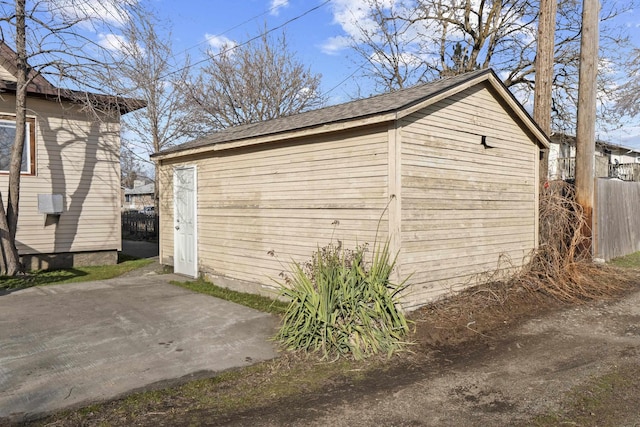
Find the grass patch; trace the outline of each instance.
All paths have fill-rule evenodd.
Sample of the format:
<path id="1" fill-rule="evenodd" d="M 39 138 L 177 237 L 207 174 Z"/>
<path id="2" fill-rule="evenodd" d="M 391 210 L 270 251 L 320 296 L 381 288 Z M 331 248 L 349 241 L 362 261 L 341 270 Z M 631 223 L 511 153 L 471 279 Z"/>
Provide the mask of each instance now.
<path id="1" fill-rule="evenodd" d="M 560 411 L 538 416 L 528 425 L 539 426 L 564 426 L 568 425 L 591 426 L 606 426 L 627 425 L 633 419 L 627 419 L 630 415 L 634 417 L 640 404 L 640 366 L 633 365 L 618 366 L 606 374 L 593 378 L 585 384 L 575 388 L 567 394 L 566 401 Z"/>
<path id="2" fill-rule="evenodd" d="M 51 270 L 42 270 L 30 272 L 24 275 L 12 277 L 0 276 L 0 290 L 12 291 L 37 286 L 103 280 L 113 278 L 134 270 L 146 266 L 154 261 L 150 259 L 137 259 L 130 257 L 119 258 L 119 263 L 114 265 L 83 267 Z"/>
<path id="3" fill-rule="evenodd" d="M 618 267 L 627 268 L 640 269 L 640 252 L 636 252 L 626 256 L 617 258 L 611 260 L 610 263 Z"/>
<path id="4" fill-rule="evenodd" d="M 200 293 L 212 296 L 239 304 L 265 312 L 279 315 L 284 313 L 288 307 L 288 303 L 278 300 L 259 295 L 249 293 L 239 292 L 218 286 L 204 280 L 200 279 L 196 281 L 179 282 L 173 281 L 171 283 L 178 286 Z"/>
<path id="5" fill-rule="evenodd" d="M 184 384 L 159 390 L 151 390 L 133 394 L 122 399 L 75 410 L 63 411 L 32 424 L 41 426 L 52 425 L 187 425 L 222 424 L 226 416 L 257 408 L 265 407 L 295 398 L 303 393 L 313 393 L 343 382 L 356 383 L 364 379 L 368 370 L 379 368 L 389 362 L 380 359 L 380 365 L 371 362 L 365 367 L 356 362 L 344 360 L 331 363 L 289 356 L 256 364 L 239 370 L 225 372 L 212 378 L 194 380 Z"/>

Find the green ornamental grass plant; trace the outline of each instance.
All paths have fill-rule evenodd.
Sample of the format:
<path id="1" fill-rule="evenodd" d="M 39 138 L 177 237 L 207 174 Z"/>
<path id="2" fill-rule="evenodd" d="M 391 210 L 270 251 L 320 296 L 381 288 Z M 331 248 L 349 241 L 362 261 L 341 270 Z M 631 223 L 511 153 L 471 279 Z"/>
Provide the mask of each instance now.
<path id="1" fill-rule="evenodd" d="M 291 300 L 283 319 L 282 325 L 276 337 L 286 349 L 322 353 L 323 358 L 347 356 L 362 359 L 380 352 L 391 354 L 402 349 L 409 329 L 407 320 L 399 307 L 399 295 L 405 288 L 405 281 L 397 285 L 390 282 L 390 275 L 396 260 L 391 260 L 388 241 L 385 245 L 374 247 L 370 262 L 366 262 L 367 245 L 358 246 L 353 250 L 342 249 L 341 245 L 329 244 L 315 252 L 311 260 L 303 264 L 293 263 L 291 274 L 281 285 L 280 296 Z"/>

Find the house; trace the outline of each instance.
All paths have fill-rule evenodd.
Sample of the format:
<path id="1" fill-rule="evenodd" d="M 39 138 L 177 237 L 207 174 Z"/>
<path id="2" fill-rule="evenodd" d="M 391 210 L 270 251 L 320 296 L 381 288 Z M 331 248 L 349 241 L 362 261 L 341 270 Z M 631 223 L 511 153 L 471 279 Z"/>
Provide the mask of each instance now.
<path id="1" fill-rule="evenodd" d="M 222 286 L 254 292 L 268 292 L 292 260 L 305 261 L 321 246 L 339 241 L 347 248 L 366 243 L 371 245 L 389 240 L 392 253 L 399 254 L 393 280 L 410 277 L 402 305 L 409 310 L 443 294 L 476 283 L 485 273 L 506 267 L 499 260 L 509 258 L 514 268 L 523 264 L 538 242 L 538 170 L 541 149 L 548 147 L 547 138 L 492 70 L 481 70 L 382 95 L 264 122 L 234 127 L 154 154 L 160 171 L 160 261 L 173 266 L 175 272 L 194 277 L 202 274 Z"/>
<path id="2" fill-rule="evenodd" d="M 125 188 L 124 194 L 123 210 L 130 210 L 141 211 L 145 208 L 154 207 L 155 205 L 154 194 L 155 190 L 155 186 L 154 182 L 144 183 L 147 181 L 136 180 L 133 188 Z"/>
<path id="3" fill-rule="evenodd" d="M 83 265 L 112 264 L 117 262 L 117 252 L 121 249 L 120 212 L 121 199 L 119 154 L 120 150 L 120 116 L 144 106 L 143 102 L 109 96 L 82 93 L 56 88 L 41 75 L 32 71 L 32 81 L 28 87 L 27 102 L 27 133 L 20 189 L 20 207 L 16 243 L 22 261 L 28 269 L 35 269 Z M 0 186 L 6 204 L 8 181 L 8 165 L 15 132 L 16 53 L 0 41 Z M 78 96 L 88 98 L 96 108 L 91 116 Z"/>
<path id="4" fill-rule="evenodd" d="M 596 139 L 594 156 L 595 176 L 599 178 L 615 178 L 625 181 L 640 181 L 640 151 L 630 148 L 602 141 Z M 549 153 L 549 179 L 571 180 L 575 178 L 576 137 L 563 134 L 553 134 L 551 138 L 551 143 Z"/>

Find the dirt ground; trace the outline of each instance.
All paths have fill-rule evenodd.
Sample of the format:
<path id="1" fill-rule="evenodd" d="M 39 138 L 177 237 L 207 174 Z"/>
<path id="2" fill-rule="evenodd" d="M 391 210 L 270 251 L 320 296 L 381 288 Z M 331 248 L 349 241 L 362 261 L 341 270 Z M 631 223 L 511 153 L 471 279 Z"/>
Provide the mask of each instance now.
<path id="1" fill-rule="evenodd" d="M 161 404 L 146 408 L 133 418 L 118 414 L 118 410 L 85 411 L 88 415 L 49 419 L 44 425 L 57 426 L 80 425 L 133 425 L 166 426 L 182 425 L 323 426 L 494 426 L 532 425 L 640 426 L 640 272 L 630 282 L 631 287 L 612 299 L 580 304 L 562 305 L 550 298 L 518 289 L 478 288 L 446 303 L 429 306 L 414 313 L 415 331 L 411 353 L 398 356 L 357 378 L 335 378 L 310 392 L 301 388 L 295 397 L 277 398 L 262 396 L 262 403 L 242 412 L 221 412 L 219 408 L 197 405 L 175 397 L 163 398 Z M 222 401 L 230 389 L 270 381 L 268 371 L 263 378 L 252 378 L 253 383 L 225 383 L 209 397 Z"/>
<path id="2" fill-rule="evenodd" d="M 581 305 L 562 306 L 544 297 L 532 298 L 529 293 L 510 295 L 506 302 L 494 291 L 477 290 L 472 305 L 467 302 L 428 308 L 416 314 L 415 354 L 388 370 L 361 381 L 338 384 L 325 390 L 274 405 L 224 417 L 211 416 L 207 421 L 217 425 L 394 426 L 581 425 L 640 426 L 640 288 L 636 288 L 613 300 Z"/>

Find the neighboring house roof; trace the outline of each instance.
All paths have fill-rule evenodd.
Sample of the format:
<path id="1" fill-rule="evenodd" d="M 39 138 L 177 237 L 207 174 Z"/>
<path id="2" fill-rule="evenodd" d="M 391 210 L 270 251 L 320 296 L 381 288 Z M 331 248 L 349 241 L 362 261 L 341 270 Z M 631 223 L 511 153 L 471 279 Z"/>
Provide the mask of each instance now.
<path id="1" fill-rule="evenodd" d="M 62 99 L 73 102 L 82 102 L 89 101 L 90 103 L 99 107 L 116 107 L 121 114 L 125 114 L 145 107 L 147 102 L 141 100 L 108 95 L 98 94 L 58 88 L 52 84 L 37 71 L 30 69 L 29 74 L 30 81 L 27 87 L 27 91 L 28 95 L 48 99 Z M 0 67 L 3 67 L 11 75 L 16 76 L 18 71 L 17 64 L 17 55 L 15 51 L 8 46 L 5 42 L 0 40 Z M 16 92 L 16 81 L 12 80 L 0 79 L 0 92 Z"/>
<path id="2" fill-rule="evenodd" d="M 235 144 L 231 146 L 239 146 L 269 141 L 278 138 L 282 135 L 299 131 L 308 131 L 312 134 L 338 130 L 341 126 L 327 126 L 344 124 L 343 128 L 383 122 L 398 119 L 438 101 L 479 83 L 486 81 L 495 89 L 538 140 L 543 147 L 548 147 L 549 141 L 545 134 L 492 70 L 486 69 L 447 78 L 401 90 L 341 104 L 262 122 L 237 126 L 213 133 L 202 138 L 163 150 L 151 156 L 161 158 L 227 148 L 231 148 L 228 143 L 251 140 L 248 144 Z M 264 138 L 258 142 L 255 138 Z M 225 147 L 218 147 L 224 143 Z"/>
<path id="3" fill-rule="evenodd" d="M 595 144 L 603 149 L 616 150 L 627 151 L 629 155 L 632 153 L 636 154 L 640 154 L 640 150 L 604 141 L 596 139 Z M 565 133 L 557 133 L 552 135 L 550 139 L 552 143 L 558 144 L 565 143 L 575 147 L 576 144 L 576 136 L 564 134 Z"/>
<path id="4" fill-rule="evenodd" d="M 129 189 L 125 189 L 125 195 L 138 195 L 153 194 L 154 192 L 155 187 L 154 183 L 144 185 L 140 186 Z"/>

